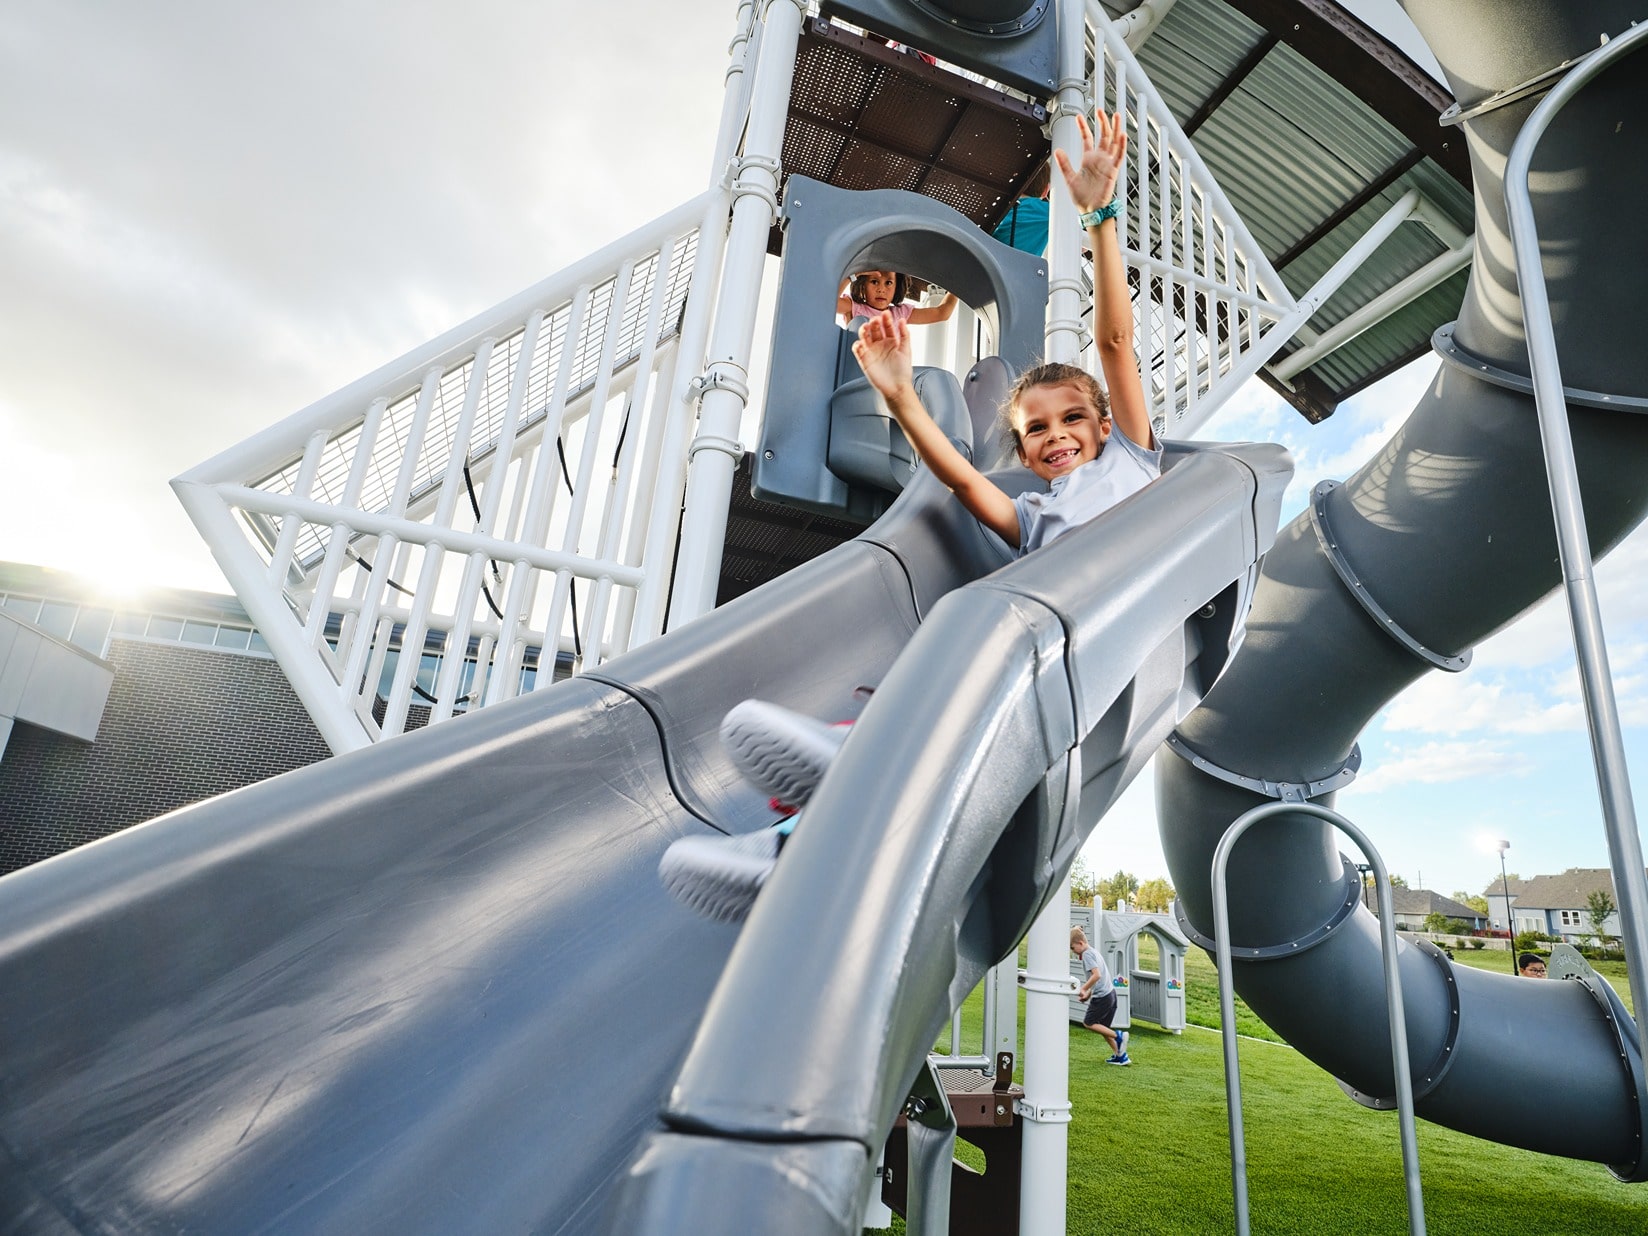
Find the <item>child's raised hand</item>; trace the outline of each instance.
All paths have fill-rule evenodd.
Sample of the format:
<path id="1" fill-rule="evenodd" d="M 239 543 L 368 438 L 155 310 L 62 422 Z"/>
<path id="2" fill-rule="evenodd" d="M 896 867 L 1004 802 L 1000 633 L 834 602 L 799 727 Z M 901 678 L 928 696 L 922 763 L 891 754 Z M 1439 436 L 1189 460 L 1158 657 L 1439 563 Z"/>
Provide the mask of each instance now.
<path id="1" fill-rule="evenodd" d="M 866 377 L 874 388 L 886 398 L 891 399 L 896 392 L 911 385 L 913 377 L 910 340 L 907 324 L 890 312 L 884 311 L 867 319 L 852 350 Z"/>
<path id="2" fill-rule="evenodd" d="M 1086 213 L 1108 204 L 1115 195 L 1117 182 L 1125 163 L 1127 139 L 1121 119 L 1099 110 L 1096 114 L 1097 134 L 1083 116 L 1077 118 L 1082 137 L 1082 155 L 1079 167 L 1074 167 L 1063 149 L 1055 150 L 1054 156 L 1078 211 Z"/>

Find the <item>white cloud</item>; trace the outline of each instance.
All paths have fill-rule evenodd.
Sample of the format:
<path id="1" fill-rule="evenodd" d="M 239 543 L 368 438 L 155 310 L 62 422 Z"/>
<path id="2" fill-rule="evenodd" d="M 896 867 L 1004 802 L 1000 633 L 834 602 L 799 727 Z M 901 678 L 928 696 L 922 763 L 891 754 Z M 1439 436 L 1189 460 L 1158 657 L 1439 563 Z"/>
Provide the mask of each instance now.
<path id="1" fill-rule="evenodd" d="M 0 24 L 0 114 L 28 119 L 0 129 L 0 401 L 10 408 L 0 466 L 40 461 L 39 480 L 0 491 L 0 556 L 83 570 L 94 530 L 161 583 L 223 588 L 220 574 L 167 488 L 167 480 L 670 209 L 708 184 L 733 9 L 687 16 L 661 0 L 622 0 L 588 9 L 475 0 L 454 28 L 450 9 L 425 0 L 340 6 L 305 0 L 271 9 L 158 0 L 140 7 L 62 0 L 15 7 Z M 634 118 L 622 141 L 614 115 Z"/>
<path id="2" fill-rule="evenodd" d="M 1374 794 L 1411 783 L 1434 784 L 1461 781 L 1482 777 L 1522 776 L 1531 771 L 1531 762 L 1504 744 L 1486 740 L 1465 742 L 1432 742 L 1409 748 L 1387 747 L 1385 758 L 1372 768 L 1365 768 L 1361 776 L 1344 791 L 1346 797 Z"/>

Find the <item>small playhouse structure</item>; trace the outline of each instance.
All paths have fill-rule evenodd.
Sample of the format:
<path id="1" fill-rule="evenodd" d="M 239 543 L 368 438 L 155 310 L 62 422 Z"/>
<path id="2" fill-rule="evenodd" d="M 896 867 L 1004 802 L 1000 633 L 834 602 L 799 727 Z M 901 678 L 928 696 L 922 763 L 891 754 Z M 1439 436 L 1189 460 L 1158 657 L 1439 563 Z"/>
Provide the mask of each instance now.
<path id="1" fill-rule="evenodd" d="M 1118 1004 L 1114 1025 L 1123 1029 L 1138 1021 L 1146 1021 L 1178 1034 L 1185 1028 L 1184 960 L 1189 944 L 1171 915 L 1137 912 L 1124 908 L 1107 912 L 1099 902 L 1092 906 L 1070 905 L 1071 927 L 1080 927 L 1100 954 L 1113 977 Z M 1157 945 L 1159 970 L 1147 970 L 1140 968 L 1139 945 L 1141 936 L 1150 936 Z M 1069 1000 L 1070 1020 L 1081 1023 L 1086 1005 L 1073 997 Z M 1070 957 L 1070 970 L 1079 981 L 1086 977 L 1077 958 Z"/>

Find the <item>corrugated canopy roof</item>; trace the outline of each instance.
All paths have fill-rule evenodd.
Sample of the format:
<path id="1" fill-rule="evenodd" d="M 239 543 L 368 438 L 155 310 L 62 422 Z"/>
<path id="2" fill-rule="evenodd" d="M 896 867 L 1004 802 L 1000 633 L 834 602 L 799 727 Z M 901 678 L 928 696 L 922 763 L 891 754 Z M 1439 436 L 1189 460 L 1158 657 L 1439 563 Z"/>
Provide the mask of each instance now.
<path id="1" fill-rule="evenodd" d="M 1300 296 L 1405 192 L 1416 187 L 1440 217 L 1468 236 L 1473 226 L 1468 155 L 1459 134 L 1438 124 L 1439 114 L 1453 102 L 1449 92 L 1382 37 L 1337 5 L 1310 0 L 1179 0 L 1136 55 L 1292 294 Z M 1461 270 L 1285 383 L 1264 370 L 1267 381 L 1313 421 L 1330 413 L 1338 402 L 1426 352 L 1434 329 L 1455 317 L 1469 272 Z M 1429 230 L 1413 225 L 1401 227 L 1310 321 L 1321 333 L 1448 250 Z M 1106 4 L 1117 17 L 1133 4 Z"/>

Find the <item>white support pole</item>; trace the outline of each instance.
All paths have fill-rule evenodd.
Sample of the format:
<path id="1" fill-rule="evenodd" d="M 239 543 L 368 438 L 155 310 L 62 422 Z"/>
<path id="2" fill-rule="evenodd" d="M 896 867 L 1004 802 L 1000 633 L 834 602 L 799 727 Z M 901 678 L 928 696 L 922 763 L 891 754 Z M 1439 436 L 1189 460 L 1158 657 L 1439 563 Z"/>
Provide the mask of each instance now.
<path id="1" fill-rule="evenodd" d="M 697 367 L 706 350 L 714 300 L 711 292 L 719 276 L 728 242 L 729 190 L 720 189 L 706 195 L 685 315 L 681 325 L 674 370 L 660 413 L 664 422 L 656 472 L 659 487 L 653 498 L 642 545 L 641 574 L 645 581 L 637 597 L 631 635 L 631 647 L 641 644 L 663 633 L 672 580 L 670 563 L 675 547 L 688 459 L 688 437 L 692 428 L 690 392 Z"/>
<path id="2" fill-rule="evenodd" d="M 1046 331 L 1046 360 L 1077 364 L 1082 350 L 1082 305 L 1085 289 L 1080 267 L 1081 230 L 1075 207 L 1064 179 L 1053 167 L 1049 230 L 1049 304 Z M 1091 103 L 1086 93 L 1085 61 L 1085 18 L 1081 0 L 1060 0 L 1060 72 L 1057 92 L 1051 106 L 1053 147 L 1064 150 L 1073 163 L 1080 162 L 1082 145 L 1077 116 L 1091 117 Z"/>
<path id="3" fill-rule="evenodd" d="M 718 311 L 710 342 L 709 363 L 701 384 L 698 431 L 690 448 L 687 493 L 669 620 L 672 627 L 709 610 L 714 605 L 734 471 L 744 451 L 736 437 L 748 395 L 748 369 L 768 236 L 776 217 L 782 139 L 794 69 L 794 58 L 806 6 L 804 0 L 767 0 L 760 52 L 754 80 L 744 153 L 736 162 L 735 195 Z"/>
<path id="4" fill-rule="evenodd" d="M 1018 1111 L 1023 1121 L 1020 1231 L 1026 1236 L 1062 1236 L 1066 1232 L 1069 1102 L 1068 998 L 1074 987 L 1068 964 L 1070 884 L 1068 873 L 1029 931 L 1027 943 L 1027 969 L 1021 981 L 1026 991 L 1023 1099 Z M 1080 229 L 1076 209 L 1061 176 L 1055 176 L 1050 210 L 1048 360 L 1077 364 L 1081 351 Z M 1053 146 L 1079 162 L 1081 143 L 1077 115 L 1088 115 L 1085 72 L 1086 23 L 1083 0 L 1059 0 L 1059 86 L 1051 110 Z M 1080 783 L 1076 759 L 1073 755 L 1065 810 L 1073 813 Z"/>
<path id="5" fill-rule="evenodd" d="M 1176 0 L 1140 0 L 1136 7 L 1115 20 L 1115 29 L 1131 50 L 1137 51 L 1155 30 L 1166 15 L 1174 6 Z M 1087 0 L 1088 12 L 1100 8 L 1097 0 Z"/>
<path id="6" fill-rule="evenodd" d="M 1017 1110 L 1024 1121 L 1020 1229 L 1024 1236 L 1063 1236 L 1066 1230 L 1066 1180 L 1071 1107 L 1068 1096 L 1069 998 L 1078 986 L 1069 972 L 1070 882 L 1067 876 L 1031 928 L 1028 936 L 1027 969 L 1020 981 L 1025 990 L 1024 1096 Z"/>
<path id="7" fill-rule="evenodd" d="M 714 179 L 719 180 L 737 144 L 748 110 L 752 81 L 749 69 L 758 55 L 760 27 L 756 21 L 756 0 L 741 0 L 738 11 L 735 34 L 728 47 L 729 62 L 724 81 L 723 102 L 716 147 L 712 163 Z"/>

